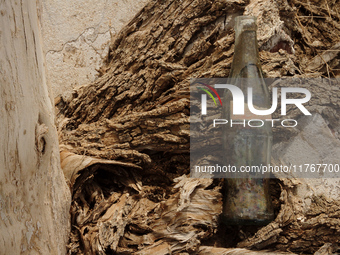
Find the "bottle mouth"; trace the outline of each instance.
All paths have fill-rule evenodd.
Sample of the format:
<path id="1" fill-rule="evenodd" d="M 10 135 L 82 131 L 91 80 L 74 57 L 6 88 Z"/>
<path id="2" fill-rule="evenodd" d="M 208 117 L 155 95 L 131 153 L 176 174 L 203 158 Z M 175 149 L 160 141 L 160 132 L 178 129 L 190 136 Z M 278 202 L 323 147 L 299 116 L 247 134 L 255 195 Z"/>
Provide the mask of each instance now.
<path id="1" fill-rule="evenodd" d="M 235 32 L 235 40 L 237 39 L 240 34 L 244 31 L 255 31 L 257 30 L 256 19 L 258 19 L 254 16 L 237 16 L 235 19 L 235 24 L 234 28 Z"/>

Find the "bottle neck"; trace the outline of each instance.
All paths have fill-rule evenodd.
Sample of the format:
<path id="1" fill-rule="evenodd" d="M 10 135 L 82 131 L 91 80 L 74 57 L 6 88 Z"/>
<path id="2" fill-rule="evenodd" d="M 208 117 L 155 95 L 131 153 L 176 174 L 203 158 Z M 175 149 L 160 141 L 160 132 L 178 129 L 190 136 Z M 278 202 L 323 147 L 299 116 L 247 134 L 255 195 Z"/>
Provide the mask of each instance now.
<path id="1" fill-rule="evenodd" d="M 256 34 L 256 30 L 252 29 L 247 30 L 246 28 L 241 31 L 236 31 L 235 36 L 235 41 L 234 56 L 229 77 L 234 78 L 239 76 L 243 74 L 242 70 L 251 65 L 260 71 L 260 64 L 259 59 L 258 46 Z"/>

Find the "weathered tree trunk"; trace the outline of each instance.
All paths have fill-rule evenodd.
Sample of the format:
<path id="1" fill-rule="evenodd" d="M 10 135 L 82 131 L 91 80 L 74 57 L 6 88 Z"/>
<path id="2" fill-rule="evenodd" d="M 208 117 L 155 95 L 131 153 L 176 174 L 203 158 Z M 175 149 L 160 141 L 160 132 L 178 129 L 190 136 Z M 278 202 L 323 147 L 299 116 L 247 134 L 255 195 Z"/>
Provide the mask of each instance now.
<path id="1" fill-rule="evenodd" d="M 21 1 L 7 0 L 0 3 L 0 109 L 0 145 L 0 254 L 65 254 L 69 231 L 69 212 L 71 197 L 60 166 L 58 139 L 54 121 L 54 108 L 45 78 L 44 58 L 42 53 L 41 42 L 36 1 Z"/>
<path id="2" fill-rule="evenodd" d="M 311 194 L 308 198 L 300 195 L 299 188 L 312 189 L 307 180 L 288 179 L 272 180 L 273 202 L 277 216 L 273 222 L 263 228 L 223 226 L 219 221 L 222 205 L 222 182 L 218 180 L 188 178 L 189 168 L 189 77 L 227 77 L 232 59 L 234 36 L 232 28 L 234 16 L 243 13 L 258 16 L 260 53 L 265 74 L 270 77 L 285 76 L 307 77 L 325 75 L 338 76 L 339 62 L 332 50 L 325 54 L 325 49 L 337 49 L 337 41 L 340 34 L 339 17 L 334 10 L 339 10 L 339 4 L 329 2 L 330 8 L 320 8 L 306 1 L 243 1 L 173 0 L 159 1 L 153 0 L 119 33 L 112 43 L 106 65 L 100 69 L 101 76 L 96 82 L 76 88 L 70 96 L 63 96 L 57 99 L 59 134 L 62 145 L 62 163 L 73 193 L 72 213 L 72 233 L 69 247 L 72 254 L 92 253 L 145 254 L 176 254 L 182 252 L 201 254 L 245 254 L 243 249 L 228 250 L 211 247 L 263 249 L 310 253 L 316 252 L 324 243 L 338 243 L 340 230 L 339 205 L 336 196 L 328 197 L 330 189 Z M 339 131 L 339 98 L 337 85 L 326 89 L 321 85 L 309 88 L 315 97 L 312 105 L 306 106 L 318 117 L 327 121 L 327 136 L 338 141 L 328 128 Z M 276 144 L 292 140 L 298 133 L 298 129 L 283 130 L 278 128 L 274 130 Z M 292 108 L 287 112 L 290 117 L 299 118 L 299 112 Z M 312 13 L 323 17 L 322 21 L 304 17 Z M 322 248 L 330 253 L 336 248 L 327 244 Z M 313 200 L 307 206 L 306 199 Z M 315 43 L 317 37 L 323 40 Z"/>

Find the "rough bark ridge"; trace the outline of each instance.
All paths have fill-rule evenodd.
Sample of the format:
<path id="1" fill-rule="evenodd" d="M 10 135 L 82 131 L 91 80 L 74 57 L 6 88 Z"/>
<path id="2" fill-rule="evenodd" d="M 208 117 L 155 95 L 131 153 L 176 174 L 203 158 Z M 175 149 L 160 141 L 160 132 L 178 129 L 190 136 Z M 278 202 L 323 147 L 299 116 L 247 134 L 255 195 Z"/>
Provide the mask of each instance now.
<path id="1" fill-rule="evenodd" d="M 58 115 L 60 142 L 64 145 L 62 159 L 67 168 L 73 193 L 72 213 L 72 234 L 69 247 L 70 254 L 92 253 L 143 254 L 175 254 L 181 252 L 207 254 L 212 247 L 200 247 L 202 243 L 222 247 L 267 248 L 309 253 L 317 251 L 326 242 L 334 243 L 339 241 L 340 223 L 338 219 L 339 211 L 337 203 L 316 197 L 313 206 L 307 213 L 302 212 L 294 199 L 294 190 L 299 182 L 285 179 L 281 181 L 281 195 L 273 196 L 278 214 L 274 222 L 261 229 L 233 228 L 218 227 L 218 216 L 221 212 L 221 182 L 204 179 L 191 179 L 186 176 L 189 170 L 189 77 L 227 77 L 232 59 L 234 37 L 233 28 L 233 16 L 244 13 L 259 15 L 261 55 L 264 72 L 269 76 L 299 76 L 303 77 L 324 75 L 337 76 L 339 67 L 338 54 L 330 48 L 336 50 L 339 33 L 339 4 L 326 1 L 328 8 L 321 8 L 312 3 L 297 1 L 217 1 L 167 0 L 163 1 L 151 1 L 120 33 L 112 42 L 106 65 L 99 70 L 101 75 L 96 82 L 76 88 L 71 95 L 64 95 L 56 100 Z M 337 91 L 338 87 L 334 85 L 330 91 L 318 86 L 309 88 L 313 94 L 318 95 L 318 107 L 312 110 L 321 113 L 335 130 L 339 127 L 339 98 L 332 90 Z M 295 134 L 293 130 L 282 134 L 282 130 L 275 130 L 279 140 L 288 139 Z M 238 254 L 241 250 L 222 250 L 214 251 L 223 254 Z M 295 117 L 299 114 L 291 108 L 289 114 Z M 307 17 L 316 14 L 319 18 Z M 322 232 L 320 238 L 314 237 Z"/>

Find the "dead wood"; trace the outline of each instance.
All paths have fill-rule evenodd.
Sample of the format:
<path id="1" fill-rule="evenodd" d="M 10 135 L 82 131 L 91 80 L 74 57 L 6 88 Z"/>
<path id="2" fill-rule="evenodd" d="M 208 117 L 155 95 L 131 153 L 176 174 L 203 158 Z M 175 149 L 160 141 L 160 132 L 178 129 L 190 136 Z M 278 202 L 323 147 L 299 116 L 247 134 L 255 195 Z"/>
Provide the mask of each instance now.
<path id="1" fill-rule="evenodd" d="M 41 1 L 19 1 L 7 0 L 0 3 L 0 114 L 0 145 L 0 254 L 65 254 L 70 232 L 69 212 L 71 200 L 71 195 L 65 181 L 59 160 L 59 154 L 58 137 L 55 123 L 51 89 L 46 81 L 46 75 L 39 21 L 39 10 Z"/>
<path id="2" fill-rule="evenodd" d="M 273 200 L 277 213 L 275 221 L 262 228 L 229 228 L 220 224 L 218 217 L 221 212 L 222 199 L 221 182 L 217 180 L 188 178 L 189 164 L 189 79 L 195 77 L 227 77 L 233 54 L 234 33 L 232 28 L 234 16 L 244 12 L 259 16 L 259 33 L 263 35 L 260 41 L 262 50 L 260 54 L 265 74 L 270 77 L 284 76 L 305 77 L 327 76 L 334 77 L 339 75 L 338 53 L 334 53 L 340 33 L 338 15 L 339 3 L 329 2 L 329 10 L 305 1 L 216 1 L 168 0 L 164 1 L 151 1 L 113 40 L 105 65 L 99 70 L 100 76 L 94 83 L 78 87 L 69 95 L 64 95 L 56 100 L 58 114 L 59 138 L 75 161 L 67 165 L 67 172 L 73 192 L 72 215 L 72 233 L 69 246 L 69 254 L 178 254 L 182 252 L 201 254 L 212 252 L 219 254 L 247 254 L 243 249 L 227 250 L 205 246 L 233 247 L 313 253 L 326 243 L 339 243 L 339 203 L 315 196 L 312 206 L 306 212 L 299 207 L 300 199 L 293 194 L 300 181 L 287 179 L 272 182 L 274 191 Z M 340 128 L 338 87 L 335 83 L 326 88 L 319 84 L 309 88 L 316 96 L 308 109 L 322 114 L 334 131 Z M 298 131 L 293 129 L 288 132 L 276 129 L 276 142 L 290 139 Z M 299 112 L 291 108 L 288 116 L 299 117 Z M 256 252 L 247 251 L 250 255 Z M 317 13 L 319 17 L 311 17 Z"/>
<path id="3" fill-rule="evenodd" d="M 227 248 L 229 249 L 223 248 L 219 248 L 208 246 L 201 246 L 198 254 L 201 255 L 208 255 L 212 254 L 217 255 L 293 255 L 293 253 L 282 252 L 264 251 L 253 251 L 245 249 L 237 248 Z"/>

